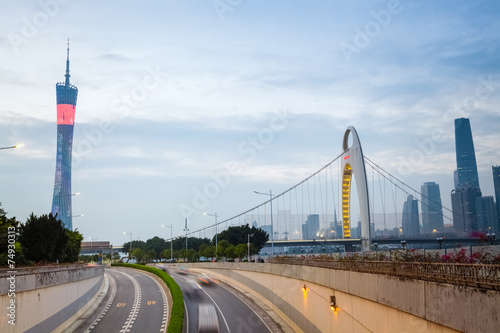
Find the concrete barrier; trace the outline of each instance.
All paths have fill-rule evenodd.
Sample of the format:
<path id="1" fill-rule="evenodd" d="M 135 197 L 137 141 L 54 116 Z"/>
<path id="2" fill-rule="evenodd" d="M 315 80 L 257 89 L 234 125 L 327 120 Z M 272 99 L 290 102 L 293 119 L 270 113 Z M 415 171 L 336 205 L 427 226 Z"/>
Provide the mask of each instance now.
<path id="1" fill-rule="evenodd" d="M 0 307 L 1 311 L 0 332 L 50 332 L 59 329 L 64 325 L 70 324 L 71 318 L 82 310 L 98 293 L 104 281 L 104 268 L 100 266 L 58 265 L 36 268 L 32 267 L 28 268 L 18 269 L 14 272 L 6 270 L 0 270 Z"/>
<path id="2" fill-rule="evenodd" d="M 202 269 L 208 273 L 232 283 L 256 296 L 281 315 L 284 320 L 297 331 L 308 332 L 407 332 L 496 332 L 500 326 L 500 293 L 496 291 L 411 279 L 382 275 L 294 265 L 242 263 L 197 263 L 183 265 L 188 267 Z M 332 311 L 330 307 L 331 296 L 335 296 L 337 311 Z M 301 290 L 306 285 L 306 291 Z"/>

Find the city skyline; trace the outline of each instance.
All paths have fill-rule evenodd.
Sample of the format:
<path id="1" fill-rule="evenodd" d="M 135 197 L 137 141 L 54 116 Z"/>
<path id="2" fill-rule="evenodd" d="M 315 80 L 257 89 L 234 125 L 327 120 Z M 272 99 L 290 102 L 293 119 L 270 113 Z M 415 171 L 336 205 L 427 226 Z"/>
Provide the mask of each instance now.
<path id="1" fill-rule="evenodd" d="M 54 82 L 59 81 L 68 35 L 72 42 L 72 82 L 80 87 L 78 123 L 74 133 L 72 191 L 82 193 L 73 199 L 73 214 L 86 216 L 73 219 L 73 224 L 86 238 L 93 237 L 119 244 L 129 240 L 124 231 L 144 240 L 154 236 L 171 237 L 160 225 L 174 225 L 173 236 L 182 236 L 186 216 L 192 231 L 212 223 L 202 213 L 218 211 L 221 221 L 266 200 L 252 191 L 272 191 L 277 194 L 304 179 L 341 152 L 342 134 L 349 125 L 357 129 L 365 155 L 415 188 L 427 182 L 439 183 L 444 206 L 451 208 L 452 173 L 456 168 L 453 123 L 455 118 L 469 117 L 473 130 L 479 179 L 483 196 L 494 196 L 491 166 L 499 164 L 500 76 L 497 56 L 500 42 L 495 29 L 499 4 L 492 2 L 403 3 L 391 12 L 386 1 L 306 5 L 299 2 L 245 2 L 222 15 L 209 3 L 164 3 L 155 8 L 129 2 L 121 7 L 95 2 L 59 4 L 50 10 L 33 1 L 5 4 L 8 15 L 0 28 L 0 47 L 5 55 L 0 82 L 1 146 L 24 142 L 26 147 L 1 152 L 2 182 L 0 201 L 8 214 L 24 222 L 31 212 L 39 215 L 48 213 L 53 190 L 56 147 Z M 187 216 L 184 206 L 194 207 L 195 194 L 220 175 L 234 160 L 240 168 L 216 196 Z M 366 34 L 365 27 L 378 23 L 379 33 Z M 46 16 L 49 22 L 35 21 Z M 352 212 L 354 225 L 358 213 Z"/>

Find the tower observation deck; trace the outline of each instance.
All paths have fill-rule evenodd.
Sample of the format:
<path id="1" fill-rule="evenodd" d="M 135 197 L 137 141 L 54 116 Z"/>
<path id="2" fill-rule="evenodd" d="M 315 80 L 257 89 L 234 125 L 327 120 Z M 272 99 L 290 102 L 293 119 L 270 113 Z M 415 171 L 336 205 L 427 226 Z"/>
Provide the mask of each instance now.
<path id="1" fill-rule="evenodd" d="M 72 230 L 72 203 L 71 180 L 72 154 L 73 134 L 76 106 L 78 91 L 77 87 L 70 84 L 69 63 L 69 39 L 68 42 L 65 81 L 56 84 L 57 112 L 57 145 L 56 162 L 55 177 L 52 207 L 51 211 L 53 215 L 57 214 L 57 218 L 61 220 L 67 229 Z"/>

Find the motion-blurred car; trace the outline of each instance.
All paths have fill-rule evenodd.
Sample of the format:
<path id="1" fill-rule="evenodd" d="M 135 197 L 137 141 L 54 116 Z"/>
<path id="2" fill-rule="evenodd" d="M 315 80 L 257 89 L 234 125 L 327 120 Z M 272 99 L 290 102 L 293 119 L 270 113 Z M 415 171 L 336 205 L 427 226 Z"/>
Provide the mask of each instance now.
<path id="1" fill-rule="evenodd" d="M 200 303 L 199 306 L 198 330 L 198 333 L 220 333 L 218 319 L 216 309 L 212 303 Z"/>
<path id="2" fill-rule="evenodd" d="M 189 279 L 187 279 L 185 283 L 185 290 L 188 296 L 191 297 L 198 297 L 202 291 L 200 285 L 199 287 L 198 283 L 193 280 Z"/>
<path id="3" fill-rule="evenodd" d="M 198 277 L 200 281 L 207 285 L 211 285 L 218 284 L 218 282 L 209 276 L 205 273 L 201 273 Z"/>
<path id="4" fill-rule="evenodd" d="M 183 274 L 187 274 L 192 273 L 191 271 L 184 267 L 180 266 L 181 267 L 177 267 L 177 272 Z"/>

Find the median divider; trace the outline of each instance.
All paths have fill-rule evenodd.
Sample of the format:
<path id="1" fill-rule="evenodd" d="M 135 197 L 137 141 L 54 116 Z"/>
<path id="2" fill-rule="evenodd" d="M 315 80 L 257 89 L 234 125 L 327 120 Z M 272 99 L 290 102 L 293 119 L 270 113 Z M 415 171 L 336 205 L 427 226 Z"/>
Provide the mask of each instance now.
<path id="1" fill-rule="evenodd" d="M 117 264 L 112 264 L 113 267 L 122 267 L 138 269 L 152 273 L 159 277 L 166 284 L 169 289 L 172 296 L 172 310 L 169 323 L 167 329 L 167 333 L 182 333 L 183 329 L 184 315 L 184 301 L 183 297 L 182 292 L 179 286 L 171 276 L 165 272 L 157 268 L 136 264 L 115 263 Z"/>

